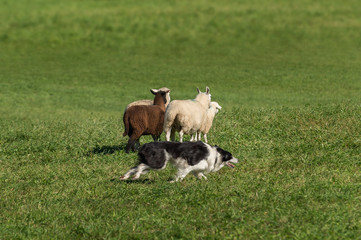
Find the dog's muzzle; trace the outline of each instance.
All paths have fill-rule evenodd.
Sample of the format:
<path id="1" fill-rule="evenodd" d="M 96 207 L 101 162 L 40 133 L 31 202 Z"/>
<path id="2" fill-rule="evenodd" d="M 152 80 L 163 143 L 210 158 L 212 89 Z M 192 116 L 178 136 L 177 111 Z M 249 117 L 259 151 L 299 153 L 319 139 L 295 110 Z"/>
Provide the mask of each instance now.
<path id="1" fill-rule="evenodd" d="M 235 168 L 235 164 L 234 166 L 232 163 L 238 163 L 238 159 L 236 158 L 232 158 L 232 159 L 226 162 L 226 165 L 231 168 Z"/>

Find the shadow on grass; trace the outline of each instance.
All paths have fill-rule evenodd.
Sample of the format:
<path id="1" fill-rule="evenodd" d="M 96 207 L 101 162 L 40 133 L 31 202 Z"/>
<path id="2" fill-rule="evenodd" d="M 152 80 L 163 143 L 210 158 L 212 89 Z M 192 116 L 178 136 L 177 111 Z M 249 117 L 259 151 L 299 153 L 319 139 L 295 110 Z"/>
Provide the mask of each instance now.
<path id="1" fill-rule="evenodd" d="M 120 184 L 124 183 L 129 184 L 153 184 L 154 182 L 154 180 L 147 179 L 143 179 L 131 180 L 132 179 L 125 180 L 121 180 L 118 178 L 113 178 L 109 181 L 114 182 Z"/>
<path id="2" fill-rule="evenodd" d="M 104 146 L 98 147 L 100 146 L 93 148 L 95 149 L 90 150 L 87 155 L 90 156 L 88 155 L 100 154 L 104 155 L 111 154 L 116 153 L 114 152 L 125 150 L 125 146 L 121 146 L 117 145 L 119 146 Z"/>

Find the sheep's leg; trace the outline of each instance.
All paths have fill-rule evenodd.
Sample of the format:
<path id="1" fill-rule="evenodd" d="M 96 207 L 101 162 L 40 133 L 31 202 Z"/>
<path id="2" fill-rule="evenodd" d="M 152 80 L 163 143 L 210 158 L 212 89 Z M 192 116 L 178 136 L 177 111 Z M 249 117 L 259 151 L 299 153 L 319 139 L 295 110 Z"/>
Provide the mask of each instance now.
<path id="1" fill-rule="evenodd" d="M 131 147 L 131 148 L 134 153 L 137 149 L 137 144 L 139 147 L 140 143 L 139 145 L 139 139 L 140 138 L 136 139 L 133 143 Z"/>
<path id="2" fill-rule="evenodd" d="M 172 129 L 169 129 L 166 133 L 166 141 L 170 141 L 170 140 Z"/>
<path id="3" fill-rule="evenodd" d="M 204 134 L 204 137 L 205 143 L 208 143 L 207 136 L 207 134 Z"/>
<path id="4" fill-rule="evenodd" d="M 128 143 L 126 147 L 126 153 L 129 153 L 129 151 L 131 148 L 134 152 L 135 150 L 135 142 L 138 141 L 139 141 L 139 139 L 141 135 L 142 134 L 136 134 L 134 131 L 133 133 L 130 137 L 128 141 Z"/>
<path id="5" fill-rule="evenodd" d="M 201 141 L 201 132 L 198 132 L 198 141 Z"/>
<path id="6" fill-rule="evenodd" d="M 134 146 L 135 144 L 135 147 L 134 148 L 138 150 L 140 146 L 140 143 L 138 138 L 135 142 Z M 134 149 L 133 150 L 134 152 Z"/>
<path id="7" fill-rule="evenodd" d="M 180 142 L 183 142 L 183 137 L 184 133 L 182 129 L 179 133 L 179 136 Z"/>
<path id="8" fill-rule="evenodd" d="M 171 129 L 171 132 L 170 137 L 172 141 L 175 141 L 175 134 L 176 130 L 175 129 Z"/>
<path id="9" fill-rule="evenodd" d="M 129 138 L 128 142 L 126 146 L 126 153 L 129 153 L 129 151 L 133 145 L 134 144 L 134 140 L 131 139 L 133 138 Z"/>
<path id="10" fill-rule="evenodd" d="M 192 133 L 190 140 L 190 141 L 194 141 L 194 135 Z"/>
<path id="11" fill-rule="evenodd" d="M 190 141 L 197 141 L 197 132 L 195 132 L 195 133 L 191 135 L 191 137 Z"/>
<path id="12" fill-rule="evenodd" d="M 153 141 L 156 142 L 158 141 L 159 137 L 159 136 L 152 135 Z"/>

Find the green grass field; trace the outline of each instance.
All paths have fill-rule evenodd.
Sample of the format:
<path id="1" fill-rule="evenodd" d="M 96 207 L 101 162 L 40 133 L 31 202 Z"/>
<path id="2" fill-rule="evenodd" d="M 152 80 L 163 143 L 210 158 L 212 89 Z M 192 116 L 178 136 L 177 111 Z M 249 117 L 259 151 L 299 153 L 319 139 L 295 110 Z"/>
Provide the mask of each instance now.
<path id="1" fill-rule="evenodd" d="M 166 1 L 162 0 L 112 1 L 0 0 L 0 239 L 361 239 L 361 8 L 358 0 L 289 1 L 283 0 L 236 1 L 232 0 Z M 112 181 L 137 163 L 136 153 L 126 154 L 124 148 L 128 139 L 123 136 L 122 114 L 126 105 L 135 100 L 152 98 L 149 88 L 170 87 L 172 99 L 190 99 L 195 97 L 197 88 L 210 87 L 213 101 L 217 101 L 223 108 L 216 117 L 208 138 L 210 144 L 217 144 L 241 160 L 235 169 L 224 168 L 220 171 L 209 175 L 207 181 L 201 181 L 190 175 L 182 182 L 173 184 L 167 182 L 176 171 L 169 166 L 165 171 L 151 172 L 135 182 Z M 141 143 L 151 142 L 151 137 L 142 137 Z"/>

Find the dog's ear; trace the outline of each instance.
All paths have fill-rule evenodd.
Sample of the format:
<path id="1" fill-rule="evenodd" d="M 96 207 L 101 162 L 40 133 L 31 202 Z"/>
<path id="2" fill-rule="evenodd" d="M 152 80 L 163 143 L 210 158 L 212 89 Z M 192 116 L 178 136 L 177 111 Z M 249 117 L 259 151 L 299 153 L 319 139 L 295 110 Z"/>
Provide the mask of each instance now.
<path id="1" fill-rule="evenodd" d="M 232 154 L 226 151 L 223 152 L 225 153 L 221 156 L 223 157 L 222 160 L 223 161 L 228 161 L 232 159 L 233 158 Z"/>
<path id="2" fill-rule="evenodd" d="M 151 89 L 150 92 L 155 95 L 156 95 L 159 90 L 153 89 Z"/>
<path id="3" fill-rule="evenodd" d="M 210 90 L 208 86 L 206 88 L 206 93 L 209 94 Z"/>
<path id="4" fill-rule="evenodd" d="M 223 156 L 225 151 L 223 149 L 216 145 L 215 147 L 216 147 L 217 152 Z"/>
<path id="5" fill-rule="evenodd" d="M 200 93 L 201 93 L 201 92 L 197 86 L 197 92 Z"/>
<path id="6" fill-rule="evenodd" d="M 220 153 L 222 157 L 222 161 L 228 161 L 232 159 L 233 157 L 231 153 L 227 151 L 226 151 L 221 148 L 217 146 L 216 148 L 218 153 Z"/>

